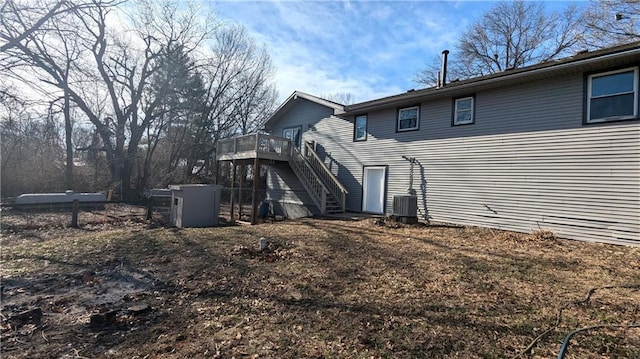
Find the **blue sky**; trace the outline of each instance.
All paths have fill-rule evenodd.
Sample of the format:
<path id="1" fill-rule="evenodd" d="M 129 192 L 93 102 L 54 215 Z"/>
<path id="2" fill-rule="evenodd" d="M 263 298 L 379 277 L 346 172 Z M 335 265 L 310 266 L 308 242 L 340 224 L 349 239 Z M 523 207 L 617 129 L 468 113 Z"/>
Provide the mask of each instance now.
<path id="1" fill-rule="evenodd" d="M 415 74 L 444 49 L 454 50 L 456 41 L 467 26 L 478 19 L 484 11 L 494 6 L 496 2 L 484 1 L 344 1 L 217 1 L 212 4 L 215 11 L 221 19 L 244 25 L 257 42 L 266 46 L 276 67 L 275 81 L 281 101 L 297 90 L 320 96 L 335 93 L 352 93 L 358 102 L 400 93 L 420 86 L 414 82 Z M 549 1 L 546 8 L 562 8 L 570 2 L 563 1 Z M 582 5 L 586 2 L 572 2 Z"/>

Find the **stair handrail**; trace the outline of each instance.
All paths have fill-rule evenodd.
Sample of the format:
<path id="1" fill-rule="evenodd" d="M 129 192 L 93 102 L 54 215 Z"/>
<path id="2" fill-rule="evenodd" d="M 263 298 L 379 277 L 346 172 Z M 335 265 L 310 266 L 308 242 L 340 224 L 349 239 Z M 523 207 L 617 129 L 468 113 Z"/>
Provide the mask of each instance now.
<path id="1" fill-rule="evenodd" d="M 291 166 L 294 172 L 313 200 L 320 210 L 322 214 L 326 214 L 326 208 L 327 196 L 330 192 L 320 178 L 313 169 L 306 157 L 302 155 L 295 145 L 291 145 Z"/>
<path id="2" fill-rule="evenodd" d="M 312 167 L 325 182 L 329 187 L 329 191 L 337 200 L 343 212 L 346 210 L 346 197 L 348 193 L 345 187 L 341 184 L 337 178 L 320 158 L 309 142 L 305 142 L 305 153 L 308 153 L 307 159 Z"/>

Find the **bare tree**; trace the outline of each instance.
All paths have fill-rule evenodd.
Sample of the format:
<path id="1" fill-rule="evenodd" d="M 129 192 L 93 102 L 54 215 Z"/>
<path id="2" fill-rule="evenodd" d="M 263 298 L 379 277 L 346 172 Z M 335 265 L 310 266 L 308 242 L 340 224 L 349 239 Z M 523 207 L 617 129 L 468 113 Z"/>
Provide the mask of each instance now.
<path id="1" fill-rule="evenodd" d="M 485 75 L 546 61 L 568 54 L 575 48 L 581 38 L 579 13 L 575 5 L 571 5 L 561 12 L 552 12 L 545 9 L 544 3 L 519 0 L 501 2 L 484 14 L 480 20 L 469 27 L 462 35 L 451 57 L 449 69 L 450 78 L 466 78 Z M 425 84 L 433 84 L 433 75 L 439 67 L 439 60 L 417 74 L 416 81 Z"/>
<path id="2" fill-rule="evenodd" d="M 275 99 L 275 91 L 270 81 L 273 70 L 269 56 L 264 49 L 259 49 L 241 26 L 223 26 L 211 17 L 203 16 L 200 8 L 175 2 L 144 0 L 138 2 L 131 18 L 125 19 L 117 4 L 103 0 L 92 0 L 90 4 L 56 15 L 55 21 L 48 21 L 25 34 L 9 29 L 2 29 L 13 44 L 2 55 L 2 68 L 10 77 L 52 96 L 46 98 L 60 108 L 65 117 L 69 168 L 73 168 L 73 138 L 82 157 L 95 165 L 93 182 L 82 179 L 82 183 L 98 183 L 99 165 L 106 167 L 111 178 L 111 186 L 119 185 L 126 194 L 135 184 L 139 188 L 179 179 L 205 178 L 215 172 L 215 150 L 218 140 L 235 133 L 253 131 L 271 113 Z M 39 14 L 28 7 L 15 8 L 21 11 L 15 19 L 32 19 Z M 78 128 L 77 136 L 70 132 L 73 124 L 71 111 L 88 126 Z M 0 96 L 11 96 L 11 92 L 3 85 Z M 109 28 L 118 22 L 124 29 Z M 211 47 L 205 47 L 205 40 L 210 40 Z"/>
<path id="3" fill-rule="evenodd" d="M 144 156 L 139 165 L 137 183 L 138 188 L 147 188 L 152 185 L 159 184 L 167 184 L 177 180 L 183 182 L 182 178 L 176 178 L 176 169 L 179 165 L 182 154 L 190 146 L 189 137 L 191 124 L 203 113 L 203 107 L 204 85 L 197 69 L 197 64 L 179 46 L 164 52 L 158 61 L 160 67 L 151 80 L 151 86 L 147 92 L 144 102 L 149 104 L 153 103 L 155 98 L 162 97 L 161 105 L 156 106 L 153 115 L 155 119 L 147 129 L 143 141 L 145 149 Z"/>
<path id="4" fill-rule="evenodd" d="M 321 95 L 320 97 L 329 101 L 331 101 L 339 104 L 346 105 L 354 104 L 356 99 L 354 94 L 352 93 L 340 92 L 336 93 L 333 93 Z"/>
<path id="5" fill-rule="evenodd" d="M 242 85 L 241 90 L 237 95 L 238 99 L 235 105 L 232 115 L 234 119 L 237 130 L 240 134 L 246 134 L 253 133 L 259 130 L 269 117 L 273 113 L 277 99 L 277 92 L 274 85 L 269 81 L 274 71 L 270 58 L 265 48 L 255 53 L 255 59 L 247 69 L 238 81 Z"/>
<path id="6" fill-rule="evenodd" d="M 0 39 L 6 41 L 0 48 L 0 52 L 6 51 L 16 46 L 42 27 L 46 23 L 55 20 L 62 15 L 83 8 L 92 6 L 91 2 L 72 2 L 67 0 L 49 1 L 26 1 L 6 0 L 0 8 Z"/>
<path id="7" fill-rule="evenodd" d="M 268 52 L 256 46 L 243 27 L 234 25 L 217 27 L 208 50 L 201 53 L 205 56 L 189 56 L 178 50 L 162 56 L 160 70 L 153 76 L 153 83 L 168 82 L 170 90 L 158 109 L 157 120 L 148 128 L 144 143 L 146 147 L 144 165 L 139 166 L 139 186 L 162 185 L 178 181 L 183 182 L 202 181 L 214 175 L 216 169 L 215 150 L 219 139 L 238 133 L 248 133 L 257 130 L 272 112 L 276 99 L 275 89 L 270 81 L 273 70 Z"/>
<path id="8" fill-rule="evenodd" d="M 73 67 L 65 66 L 65 62 L 52 55 L 51 49 L 60 49 L 60 41 L 50 42 L 52 33 L 49 28 L 33 31 L 21 40 L 16 41 L 12 50 L 16 57 L 23 58 L 23 63 L 46 73 L 50 77 L 43 80 L 60 89 L 79 108 L 94 127 L 105 155 L 113 181 L 119 182 L 123 191 L 128 191 L 140 141 L 154 118 L 155 110 L 162 101 L 162 96 L 157 96 L 145 104 L 143 96 L 149 85 L 151 77 L 159 67 L 156 59 L 169 49 L 171 44 L 181 44 L 190 51 L 194 51 L 208 35 L 207 25 L 202 23 L 199 11 L 194 7 L 178 10 L 178 4 L 168 2 L 162 3 L 142 2 L 134 20 L 133 37 L 110 31 L 107 25 L 108 15 L 114 10 L 113 3 L 94 0 L 91 7 L 76 8 L 73 12 L 74 17 L 68 21 L 74 28 L 66 28 L 76 40 L 77 47 L 87 52 L 87 56 L 73 61 Z M 78 80 L 69 82 L 69 76 Z"/>
<path id="9" fill-rule="evenodd" d="M 34 105 L 15 96 L 9 96 L 0 101 L 0 149 L 2 154 L 1 179 L 1 190 L 3 197 L 14 196 L 24 193 L 40 191 L 59 191 L 63 179 L 62 174 L 63 145 L 59 139 L 60 130 L 55 114 L 51 113 L 40 116 L 32 111 Z"/>
<path id="10" fill-rule="evenodd" d="M 214 173 L 215 163 L 215 152 L 219 139 L 243 132 L 242 128 L 249 131 L 249 125 L 263 120 L 266 115 L 262 110 L 269 111 L 275 101 L 274 90 L 269 80 L 273 70 L 270 58 L 264 49 L 260 49 L 249 36 L 242 26 L 228 26 L 220 29 L 216 34 L 211 57 L 206 61 L 207 65 L 201 68 L 205 89 L 204 112 L 198 123 L 192 124 L 192 146 L 186 157 L 187 165 L 186 169 L 190 174 L 196 162 L 201 162 L 204 166 L 199 166 L 198 173 Z"/>
<path id="11" fill-rule="evenodd" d="M 66 156 L 65 175 L 65 188 L 73 189 L 73 151 L 71 139 L 72 122 L 70 115 L 71 102 L 68 92 L 70 81 L 70 73 L 74 62 L 78 60 L 81 50 L 72 32 L 69 31 L 68 20 L 72 16 L 71 11 L 78 9 L 87 5 L 78 6 L 63 1 L 56 4 L 33 25 L 25 25 L 28 19 L 37 18 L 40 14 L 39 10 L 31 10 L 25 5 L 20 6 L 11 0 L 4 6 L 13 10 L 8 18 L 2 20 L 2 37 L 10 42 L 4 48 L 4 54 L 13 58 L 12 66 L 1 66 L 6 70 L 8 75 L 23 79 L 35 75 L 31 68 L 36 64 L 48 64 L 48 71 L 41 72 L 41 83 L 26 80 L 22 82 L 34 90 L 40 92 L 45 100 L 50 102 L 50 113 L 54 113 L 54 106 L 58 101 L 62 100 L 61 111 L 64 115 L 65 129 Z M 42 82 L 54 85 L 62 90 L 62 94 L 51 92 L 51 88 L 41 88 Z M 46 23 L 47 31 L 40 31 Z M 26 46 L 30 41 L 34 45 Z"/>
<path id="12" fill-rule="evenodd" d="M 640 1 L 636 0 L 600 0 L 591 3 L 583 14 L 583 21 L 585 25 L 585 34 L 582 42 L 586 48 L 597 48 L 633 42 L 640 41 Z"/>

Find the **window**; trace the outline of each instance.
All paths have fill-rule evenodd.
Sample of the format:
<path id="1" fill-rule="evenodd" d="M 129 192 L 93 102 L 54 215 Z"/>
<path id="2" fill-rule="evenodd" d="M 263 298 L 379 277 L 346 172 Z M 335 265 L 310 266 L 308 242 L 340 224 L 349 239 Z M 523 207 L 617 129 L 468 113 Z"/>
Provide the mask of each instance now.
<path id="1" fill-rule="evenodd" d="M 355 141 L 365 141 L 367 138 L 367 115 L 361 115 L 355 117 L 354 140 Z"/>
<path id="2" fill-rule="evenodd" d="M 638 67 L 630 68 L 598 74 L 593 74 L 588 77 L 587 103 L 587 115 L 586 122 L 589 123 L 637 118 L 638 114 Z"/>
<path id="3" fill-rule="evenodd" d="M 297 126 L 299 127 L 287 128 L 283 129 L 283 137 L 288 139 L 292 141 L 299 150 L 301 146 L 301 126 Z"/>
<path id="4" fill-rule="evenodd" d="M 465 97 L 463 98 L 459 98 L 454 100 L 454 106 L 453 125 L 459 125 L 474 124 L 474 97 Z"/>
<path id="5" fill-rule="evenodd" d="M 398 110 L 397 125 L 397 132 L 403 131 L 416 130 L 419 128 L 419 106 L 412 106 L 414 107 L 403 108 Z"/>

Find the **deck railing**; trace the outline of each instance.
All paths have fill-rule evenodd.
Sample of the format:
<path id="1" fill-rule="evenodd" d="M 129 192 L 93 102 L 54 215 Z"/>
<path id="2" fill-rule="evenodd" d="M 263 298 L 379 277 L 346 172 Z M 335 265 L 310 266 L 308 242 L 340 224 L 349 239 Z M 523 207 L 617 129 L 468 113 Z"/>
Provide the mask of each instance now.
<path id="1" fill-rule="evenodd" d="M 323 180 L 329 191 L 334 197 L 340 206 L 342 212 L 346 211 L 346 197 L 348 192 L 345 188 L 319 157 L 309 142 L 305 142 L 305 153 L 307 154 L 306 158 L 311 166 L 321 179 Z"/>
<path id="2" fill-rule="evenodd" d="M 306 157 L 297 149 L 289 139 L 259 133 L 230 138 L 218 141 L 217 160 L 227 160 L 259 158 L 288 161 L 292 169 L 323 215 L 327 212 L 327 199 L 331 193 L 344 213 L 345 210 L 347 190 L 340 184 L 338 180 L 326 166 L 309 144 L 305 143 Z"/>
<path id="3" fill-rule="evenodd" d="M 273 159 L 286 161 L 290 159 L 292 143 L 286 138 L 257 133 L 220 140 L 218 146 L 217 158 L 220 160 L 229 160 L 235 158 L 251 158 L 256 157 Z"/>
<path id="4" fill-rule="evenodd" d="M 292 151 L 291 158 L 289 162 L 294 172 L 297 176 L 320 210 L 322 214 L 326 214 L 327 196 L 329 191 L 322 181 L 315 172 L 307 160 L 296 147 L 292 147 Z"/>

